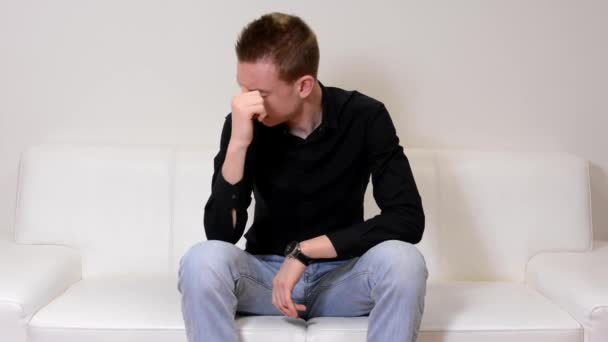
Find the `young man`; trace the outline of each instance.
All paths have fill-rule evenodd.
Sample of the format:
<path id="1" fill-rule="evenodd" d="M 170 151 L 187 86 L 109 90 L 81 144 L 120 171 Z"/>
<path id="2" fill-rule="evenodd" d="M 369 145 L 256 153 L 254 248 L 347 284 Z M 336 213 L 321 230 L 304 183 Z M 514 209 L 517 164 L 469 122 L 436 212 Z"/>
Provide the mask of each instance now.
<path id="1" fill-rule="evenodd" d="M 235 314 L 283 315 L 307 319 L 322 316 L 369 316 L 368 341 L 415 341 L 422 317 L 428 274 L 424 257 L 414 245 L 421 240 L 424 229 L 424 215 L 420 197 L 408 162 L 388 112 L 382 103 L 360 93 L 325 86 L 317 80 L 319 51 L 315 35 L 300 18 L 279 13 L 272 13 L 255 20 L 243 29 L 236 45 L 238 59 L 237 79 L 241 92 L 231 100 L 232 113 L 226 117 L 221 136 L 220 149 L 214 160 L 215 170 L 212 180 L 212 193 L 205 207 L 204 224 L 207 240 L 196 244 L 181 258 L 178 287 L 182 295 L 182 309 L 189 342 L 238 341 Z M 371 174 L 375 197 L 382 214 L 363 221 L 363 198 Z M 245 252 L 234 245 L 244 233 L 252 191 L 256 199 L 254 223 L 246 234 L 247 243 Z"/>

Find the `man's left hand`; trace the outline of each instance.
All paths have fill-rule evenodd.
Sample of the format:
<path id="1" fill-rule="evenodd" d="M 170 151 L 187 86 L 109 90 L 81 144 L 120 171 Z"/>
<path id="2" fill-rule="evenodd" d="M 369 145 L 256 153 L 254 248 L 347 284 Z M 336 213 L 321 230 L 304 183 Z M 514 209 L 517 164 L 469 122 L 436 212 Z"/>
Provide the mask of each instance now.
<path id="1" fill-rule="evenodd" d="M 275 307 L 284 314 L 289 317 L 298 318 L 298 311 L 306 311 L 306 306 L 299 304 L 294 304 L 292 298 L 293 289 L 304 273 L 306 269 L 306 265 L 296 259 L 286 257 L 279 271 L 273 280 L 272 298 L 272 302 Z"/>

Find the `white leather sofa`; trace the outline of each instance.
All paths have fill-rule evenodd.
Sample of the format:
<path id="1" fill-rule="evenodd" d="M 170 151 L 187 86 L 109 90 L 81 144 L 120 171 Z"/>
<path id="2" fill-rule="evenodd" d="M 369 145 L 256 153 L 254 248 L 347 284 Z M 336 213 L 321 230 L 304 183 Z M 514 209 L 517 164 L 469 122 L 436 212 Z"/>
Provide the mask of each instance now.
<path id="1" fill-rule="evenodd" d="M 5 342 L 128 342 L 186 342 L 176 278 L 179 259 L 191 245 L 204 238 L 202 209 L 209 195 L 214 147 L 190 146 L 111 146 L 48 144 L 29 148 L 21 156 L 14 241 L 0 241 L 0 341 Z M 406 149 L 424 204 L 427 222 L 423 240 L 418 246 L 425 256 L 430 274 L 419 341 L 426 342 L 533 342 L 608 342 L 608 242 L 593 241 L 588 166 L 584 160 L 565 154 L 481 151 Z M 237 318 L 242 341 L 342 341 L 357 342 L 365 340 L 367 318 L 316 318 L 307 322 L 279 317 L 250 316 Z M 372 198 L 367 197 L 367 218 L 377 211 Z"/>

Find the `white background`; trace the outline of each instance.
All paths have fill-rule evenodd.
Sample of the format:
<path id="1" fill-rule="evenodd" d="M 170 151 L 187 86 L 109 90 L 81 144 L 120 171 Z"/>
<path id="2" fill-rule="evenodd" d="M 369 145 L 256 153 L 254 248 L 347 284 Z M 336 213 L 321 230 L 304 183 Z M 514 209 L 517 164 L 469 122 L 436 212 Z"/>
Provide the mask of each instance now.
<path id="1" fill-rule="evenodd" d="M 42 142 L 79 142 L 145 144 L 218 144 L 220 129 L 232 97 L 236 92 L 234 42 L 242 26 L 266 12 L 279 11 L 300 15 L 317 33 L 321 50 L 320 80 L 325 84 L 357 90 L 382 100 L 390 111 L 404 147 L 486 148 L 570 152 L 591 161 L 593 212 L 596 237 L 608 238 L 608 1 L 597 0 L 411 1 L 149 1 L 138 0 L 103 1 L 69 0 L 41 1 L 0 0 L 0 235 L 10 236 L 13 229 L 18 158 L 25 147 Z"/>

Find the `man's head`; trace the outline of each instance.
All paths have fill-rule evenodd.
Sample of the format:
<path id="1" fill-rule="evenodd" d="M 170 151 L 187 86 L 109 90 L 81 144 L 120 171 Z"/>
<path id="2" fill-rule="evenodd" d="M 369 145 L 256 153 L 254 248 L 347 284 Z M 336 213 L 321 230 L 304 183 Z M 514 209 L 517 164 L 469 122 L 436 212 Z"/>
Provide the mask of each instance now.
<path id="1" fill-rule="evenodd" d="M 300 17 L 279 13 L 267 14 L 248 24 L 242 31 L 236 43 L 236 52 L 238 60 L 237 79 L 242 91 L 248 91 L 259 90 L 264 100 L 268 118 L 263 122 L 269 127 L 286 121 L 292 117 L 301 113 L 304 100 L 310 95 L 316 83 L 319 61 L 319 50 L 315 34 Z"/>

